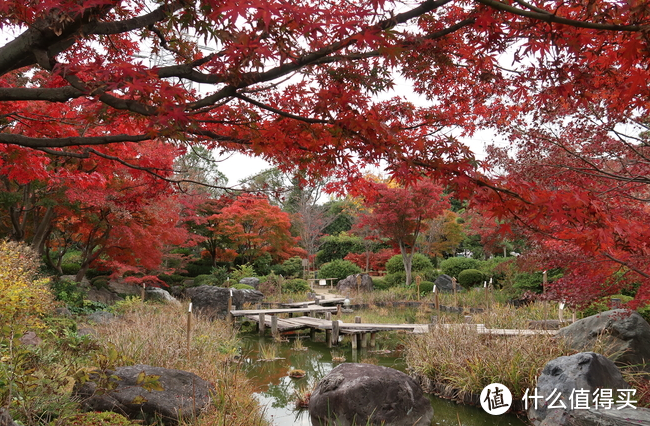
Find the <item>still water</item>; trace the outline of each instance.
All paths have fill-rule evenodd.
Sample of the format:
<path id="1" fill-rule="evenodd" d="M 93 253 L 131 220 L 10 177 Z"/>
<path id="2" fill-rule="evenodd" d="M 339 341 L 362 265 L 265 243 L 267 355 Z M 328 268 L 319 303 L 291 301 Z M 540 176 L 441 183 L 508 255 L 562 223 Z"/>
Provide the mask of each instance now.
<path id="1" fill-rule="evenodd" d="M 247 373 L 257 390 L 255 395 L 266 409 L 266 416 L 276 426 L 312 426 L 307 409 L 297 409 L 296 404 L 300 396 L 312 390 L 317 382 L 341 362 L 366 362 L 393 368 L 403 371 L 407 368 L 400 351 L 382 350 L 382 345 L 379 341 L 376 351 L 364 350 L 352 351 L 350 345 L 343 343 L 340 347 L 329 349 L 324 342 L 311 342 L 304 334 L 289 336 L 289 342 L 278 343 L 269 338 L 262 338 L 252 335 L 243 336 L 244 345 L 243 352 Z M 461 405 L 430 395 L 431 404 L 434 410 L 434 418 L 433 425 L 456 426 L 494 426 L 498 425 L 525 426 L 527 423 L 512 415 L 493 416 L 486 413 L 479 407 Z M 269 348 L 276 348 L 275 356 L 279 358 L 274 361 L 260 361 L 260 351 L 265 349 L 268 353 Z M 289 377 L 289 372 L 293 369 L 305 370 L 305 377 L 297 379 Z M 306 350 L 296 350 L 296 346 L 302 346 Z M 396 347 L 393 343 L 384 347 Z M 300 345 L 296 344 L 296 339 L 300 339 Z"/>

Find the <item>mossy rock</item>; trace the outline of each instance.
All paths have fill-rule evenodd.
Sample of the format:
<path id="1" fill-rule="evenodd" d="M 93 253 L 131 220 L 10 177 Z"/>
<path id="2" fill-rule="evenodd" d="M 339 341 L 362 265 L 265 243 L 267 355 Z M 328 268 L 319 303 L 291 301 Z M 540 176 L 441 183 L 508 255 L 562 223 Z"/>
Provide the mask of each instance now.
<path id="1" fill-rule="evenodd" d="M 75 415 L 65 419 L 65 424 L 68 426 L 131 426 L 136 424 L 130 421 L 122 415 L 112 412 L 89 412 Z M 60 420 L 50 423 L 50 426 L 54 426 L 58 423 L 59 424 Z"/>

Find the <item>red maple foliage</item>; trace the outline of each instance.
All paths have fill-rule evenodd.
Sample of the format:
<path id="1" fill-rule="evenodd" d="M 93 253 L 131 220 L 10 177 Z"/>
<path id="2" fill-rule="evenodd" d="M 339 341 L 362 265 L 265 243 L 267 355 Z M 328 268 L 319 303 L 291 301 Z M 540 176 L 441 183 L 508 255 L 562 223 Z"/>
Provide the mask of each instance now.
<path id="1" fill-rule="evenodd" d="M 650 95 L 648 58 L 650 11 L 648 0 L 567 2 L 561 0 L 521 2 L 443 0 L 412 2 L 377 0 L 351 2 L 200 0 L 196 3 L 167 0 L 152 5 L 141 0 L 50 0 L 35 2 L 8 0 L 0 3 L 0 27 L 15 36 L 0 48 L 0 141 L 2 176 L 10 176 L 13 195 L 19 194 L 15 185 L 32 184 L 18 164 L 33 165 L 39 182 L 69 171 L 57 165 L 75 159 L 85 172 L 78 185 L 92 185 L 94 163 L 106 160 L 166 179 L 154 152 L 137 156 L 127 155 L 125 142 L 145 145 L 154 139 L 172 151 L 185 144 L 199 144 L 224 151 L 236 150 L 268 158 L 284 169 L 299 168 L 314 176 L 336 173 L 350 185 L 358 177 L 359 165 L 386 161 L 393 176 L 411 182 L 425 176 L 439 178 L 467 198 L 479 188 L 480 198 L 499 220 L 514 220 L 543 240 L 543 235 L 572 244 L 610 273 L 617 267 L 643 284 L 639 297 L 650 297 L 650 271 L 640 262 L 647 250 L 648 227 L 643 207 L 632 200 L 645 198 L 646 137 L 642 132 L 616 147 L 618 124 L 627 122 L 646 128 Z M 532 166 L 525 177 L 512 169 L 499 181 L 482 176 L 469 149 L 452 135 L 468 136 L 483 128 L 507 131 L 544 148 L 538 152 L 533 146 L 529 154 L 552 162 L 562 157 L 571 172 L 555 186 L 550 174 Z M 24 238 L 24 213 L 37 214 L 41 223 L 47 223 L 48 206 L 26 203 L 5 215 L 15 238 Z M 429 104 L 420 107 L 388 91 L 395 88 L 394 71 Z M 612 172 L 597 154 L 604 150 L 624 161 Z M 549 140 L 543 125 L 549 122 L 561 123 L 566 132 Z M 18 146 L 37 151 L 27 159 L 14 162 Z M 28 193 L 45 193 L 49 188 L 29 188 Z M 37 225 L 32 236 L 43 236 Z M 43 246 L 42 238 L 34 238 L 34 244 Z M 573 163 L 580 155 L 588 161 Z"/>
<path id="2" fill-rule="evenodd" d="M 373 184 L 374 190 L 365 196 L 365 204 L 368 212 L 359 215 L 359 225 L 379 231 L 379 234 L 389 239 L 391 243 L 402 254 L 406 277 L 406 285 L 410 285 L 411 279 L 411 263 L 419 235 L 427 230 L 427 220 L 437 217 L 448 207 L 448 203 L 443 197 L 443 187 L 430 181 L 422 181 L 406 188 L 400 187 L 390 187 L 384 184 Z"/>

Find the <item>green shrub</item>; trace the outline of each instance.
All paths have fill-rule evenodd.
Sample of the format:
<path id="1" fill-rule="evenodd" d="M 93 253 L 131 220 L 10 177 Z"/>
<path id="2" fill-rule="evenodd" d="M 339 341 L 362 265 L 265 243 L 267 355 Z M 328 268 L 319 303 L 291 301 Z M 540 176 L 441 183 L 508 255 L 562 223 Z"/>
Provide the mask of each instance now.
<path id="1" fill-rule="evenodd" d="M 180 274 L 189 277 L 196 277 L 199 275 L 205 275 L 210 274 L 213 267 L 212 262 L 208 259 L 202 259 L 194 261 L 188 263 L 185 268 L 188 271 Z"/>
<path id="2" fill-rule="evenodd" d="M 386 282 L 383 278 L 372 278 L 374 291 L 375 290 L 385 290 L 389 288 L 388 284 Z"/>
<path id="3" fill-rule="evenodd" d="M 79 287 L 79 284 L 73 281 L 63 280 L 52 280 L 48 283 L 56 301 L 57 300 L 63 302 L 69 307 L 82 307 L 85 296 L 86 298 L 86 293 L 83 289 Z"/>
<path id="4" fill-rule="evenodd" d="M 474 259 L 462 257 L 452 257 L 445 260 L 441 262 L 440 267 L 443 273 L 453 277 L 459 278 L 459 274 L 464 270 L 469 269 L 480 269 L 481 261 Z"/>
<path id="5" fill-rule="evenodd" d="M 271 271 L 271 266 L 272 258 L 270 253 L 266 252 L 254 260 L 252 265 L 255 275 L 253 276 L 263 276 L 269 274 Z"/>
<path id="6" fill-rule="evenodd" d="M 611 309 L 611 299 L 614 298 L 620 299 L 622 304 L 624 304 L 634 299 L 633 297 L 620 294 L 616 294 L 618 295 L 613 295 L 602 298 L 594 302 L 582 311 L 583 317 L 591 316 Z"/>
<path id="7" fill-rule="evenodd" d="M 288 280 L 282 284 L 282 289 L 283 293 L 302 293 L 310 291 L 311 289 L 307 281 L 302 279 L 292 279 Z"/>
<path id="8" fill-rule="evenodd" d="M 344 279 L 351 275 L 357 274 L 362 272 L 361 268 L 360 268 L 352 262 L 340 259 L 337 259 L 325 264 L 321 266 L 318 275 L 321 278 L 332 278 L 340 280 Z"/>
<path id="9" fill-rule="evenodd" d="M 419 271 L 430 270 L 434 270 L 433 265 L 430 259 L 426 256 L 420 253 L 414 253 L 411 267 L 412 273 Z M 389 259 L 386 265 L 386 270 L 388 274 L 396 273 L 404 270 L 403 258 L 401 254 L 400 255 L 396 255 Z"/>
<path id="10" fill-rule="evenodd" d="M 219 286 L 223 283 L 219 282 L 218 278 L 211 274 L 201 274 L 203 275 L 199 275 L 194 278 L 194 285 L 197 286 L 206 285 L 215 286 Z"/>
<path id="11" fill-rule="evenodd" d="M 388 289 L 389 288 L 405 285 L 406 281 L 406 273 L 402 269 L 402 271 L 384 276 L 384 281 Z"/>
<path id="12" fill-rule="evenodd" d="M 248 290 L 254 290 L 254 286 L 253 288 L 252 286 L 245 284 L 238 283 L 232 286 L 233 289 Z"/>
<path id="13" fill-rule="evenodd" d="M 218 266 L 213 268 L 212 267 L 211 274 L 213 276 L 217 286 L 223 286 L 226 281 L 227 281 L 228 277 L 228 269 L 222 266 Z"/>
<path id="14" fill-rule="evenodd" d="M 320 264 L 342 259 L 349 253 L 362 253 L 365 251 L 362 238 L 341 233 L 341 234 L 334 236 L 334 235 L 325 237 L 322 239 L 323 243 L 316 257 L 316 261 Z"/>
<path id="15" fill-rule="evenodd" d="M 265 295 L 271 295 L 276 294 L 280 292 L 285 281 L 285 279 L 279 275 L 272 272 L 264 278 L 260 282 L 257 289 Z"/>
<path id="16" fill-rule="evenodd" d="M 179 284 L 182 283 L 185 278 L 185 277 L 182 276 L 177 274 L 161 274 L 157 277 L 164 282 L 169 285 Z"/>
<path id="17" fill-rule="evenodd" d="M 303 278 L 303 272 L 302 259 L 297 256 L 285 260 L 280 267 L 280 274 L 286 277 L 290 277 Z"/>
<path id="18" fill-rule="evenodd" d="M 480 271 L 476 269 L 467 269 L 460 272 L 458 276 L 458 283 L 462 286 L 467 289 L 481 284 L 485 279 L 485 275 Z"/>
<path id="19" fill-rule="evenodd" d="M 245 264 L 237 267 L 235 270 L 230 273 L 230 280 L 235 283 L 239 283 L 242 278 L 249 277 L 257 277 L 253 266 L 249 264 Z"/>
<path id="20" fill-rule="evenodd" d="M 63 275 L 75 275 L 80 271 L 81 267 L 79 264 L 71 263 L 62 263 L 61 268 Z"/>
<path id="21" fill-rule="evenodd" d="M 428 281 L 421 281 L 420 284 L 420 293 L 431 293 L 433 290 L 434 282 Z M 414 284 L 414 287 L 417 288 L 417 284 Z"/>

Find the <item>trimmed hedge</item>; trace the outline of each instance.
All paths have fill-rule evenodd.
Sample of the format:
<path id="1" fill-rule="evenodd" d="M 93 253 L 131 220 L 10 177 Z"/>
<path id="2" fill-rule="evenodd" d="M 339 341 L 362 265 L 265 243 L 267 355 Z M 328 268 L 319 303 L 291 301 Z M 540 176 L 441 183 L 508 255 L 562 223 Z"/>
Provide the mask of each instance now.
<path id="1" fill-rule="evenodd" d="M 476 269 L 467 269 L 460 272 L 458 276 L 458 283 L 462 286 L 467 289 L 481 284 L 485 279 L 485 275 L 480 271 Z"/>

